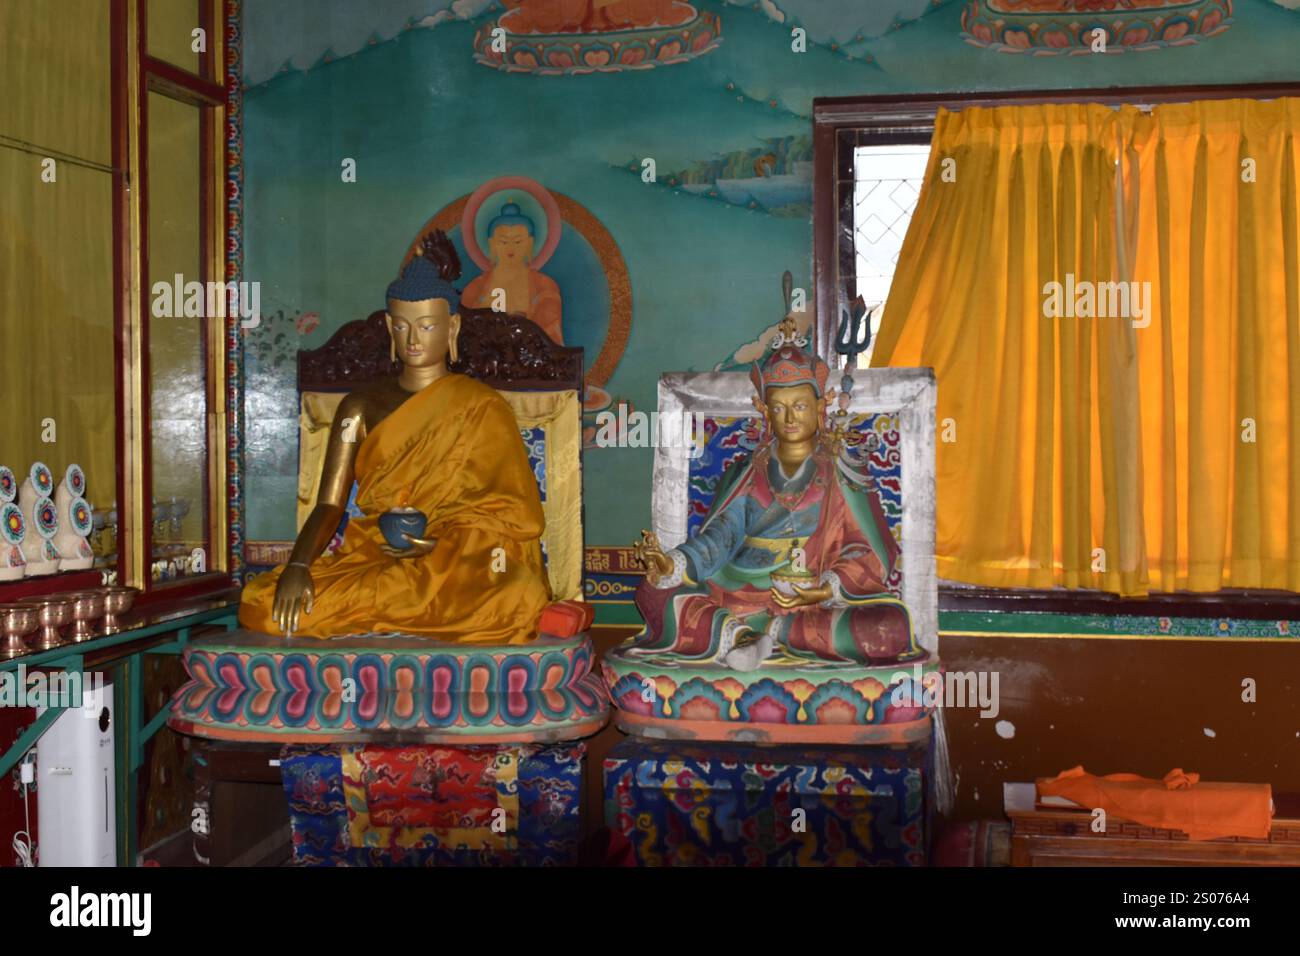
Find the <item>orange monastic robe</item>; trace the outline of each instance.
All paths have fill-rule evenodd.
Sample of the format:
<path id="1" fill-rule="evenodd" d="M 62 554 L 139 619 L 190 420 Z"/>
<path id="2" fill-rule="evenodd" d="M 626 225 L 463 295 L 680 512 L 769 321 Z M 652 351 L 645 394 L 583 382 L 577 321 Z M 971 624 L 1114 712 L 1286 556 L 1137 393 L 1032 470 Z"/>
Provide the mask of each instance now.
<path id="1" fill-rule="evenodd" d="M 355 465 L 358 504 L 364 516 L 349 521 L 340 549 L 311 563 L 316 598 L 311 613 L 300 616 L 302 635 L 322 638 L 350 634 L 395 631 L 470 644 L 519 644 L 536 638 L 538 617 L 550 598 L 540 547 L 544 519 L 537 486 L 513 413 L 503 398 L 487 385 L 463 375 L 449 373 L 410 398 L 371 430 L 358 449 Z M 416 507 L 430 518 L 424 538 L 437 538 L 437 548 L 420 557 L 392 558 L 382 553 L 378 516 L 390 508 Z M 271 614 L 280 568 L 252 578 L 244 589 L 238 620 L 247 628 L 277 634 Z"/>

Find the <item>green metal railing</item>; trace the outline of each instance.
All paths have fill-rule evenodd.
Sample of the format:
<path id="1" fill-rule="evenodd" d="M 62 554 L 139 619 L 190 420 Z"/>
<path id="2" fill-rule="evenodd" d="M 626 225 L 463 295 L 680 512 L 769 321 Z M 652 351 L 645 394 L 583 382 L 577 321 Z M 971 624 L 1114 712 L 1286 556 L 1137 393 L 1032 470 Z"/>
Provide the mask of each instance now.
<path id="1" fill-rule="evenodd" d="M 235 603 L 176 616 L 145 626 L 0 662 L 0 672 L 39 668 L 74 673 L 83 673 L 87 655 L 94 651 L 97 659 L 93 669 L 111 672 L 114 687 L 117 865 L 134 865 L 138 849 L 139 807 L 138 770 L 143 766 L 145 745 L 165 724 L 171 707 L 168 701 L 150 720 L 145 720 L 143 660 L 145 654 L 181 654 L 188 645 L 192 629 L 202 625 L 224 626 L 228 630 L 236 626 Z M 9 773 L 67 707 L 53 701 L 0 757 L 0 778 Z M 160 643 L 101 659 L 98 652 L 147 639 L 158 635 Z"/>

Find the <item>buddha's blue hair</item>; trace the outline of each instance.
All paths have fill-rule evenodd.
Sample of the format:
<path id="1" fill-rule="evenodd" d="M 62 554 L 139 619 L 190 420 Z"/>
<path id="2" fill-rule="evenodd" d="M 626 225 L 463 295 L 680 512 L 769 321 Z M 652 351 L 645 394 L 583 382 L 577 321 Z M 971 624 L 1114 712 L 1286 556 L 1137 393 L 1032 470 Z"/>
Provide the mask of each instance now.
<path id="1" fill-rule="evenodd" d="M 498 226 L 525 225 L 530 237 L 535 236 L 535 228 L 533 220 L 522 212 L 521 208 L 517 203 L 509 202 L 501 207 L 500 214 L 489 222 L 487 234 L 490 238 Z"/>
<path id="2" fill-rule="evenodd" d="M 417 255 L 407 264 L 400 277 L 389 285 L 386 292 L 386 299 L 407 302 L 443 299 L 448 303 L 449 314 L 459 314 L 460 304 L 460 294 L 452 284 L 441 276 L 440 268 L 423 255 Z"/>

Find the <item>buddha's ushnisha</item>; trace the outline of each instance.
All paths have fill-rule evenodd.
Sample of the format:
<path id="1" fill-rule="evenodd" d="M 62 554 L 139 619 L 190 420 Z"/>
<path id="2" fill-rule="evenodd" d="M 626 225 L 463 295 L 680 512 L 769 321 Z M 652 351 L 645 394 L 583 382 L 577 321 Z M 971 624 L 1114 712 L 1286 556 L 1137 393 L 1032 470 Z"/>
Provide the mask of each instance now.
<path id="1" fill-rule="evenodd" d="M 387 320 L 393 357 L 403 365 L 399 374 L 352 391 L 341 402 L 332 425 L 318 500 L 298 535 L 288 564 L 253 578 L 245 587 L 239 612 L 240 624 L 255 630 L 320 637 L 379 632 L 400 632 L 450 641 L 481 644 L 523 643 L 536 638 L 538 617 L 550 597 L 539 542 L 545 523 L 538 490 L 512 410 L 495 389 L 447 368 L 457 357 L 460 297 L 449 280 L 459 273 L 459 264 L 446 236 L 436 236 L 387 289 Z M 416 509 L 428 517 L 427 530 L 404 550 L 391 547 L 380 532 L 379 516 L 388 510 Z M 361 516 L 349 520 L 339 551 L 323 554 L 339 524 L 355 480 Z"/>

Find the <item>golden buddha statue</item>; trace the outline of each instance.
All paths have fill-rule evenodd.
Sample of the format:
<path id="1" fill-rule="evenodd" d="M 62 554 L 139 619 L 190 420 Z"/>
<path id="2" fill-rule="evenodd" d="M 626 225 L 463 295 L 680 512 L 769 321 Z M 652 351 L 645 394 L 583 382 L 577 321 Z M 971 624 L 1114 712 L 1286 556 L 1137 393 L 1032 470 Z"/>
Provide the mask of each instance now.
<path id="1" fill-rule="evenodd" d="M 519 644 L 536 638 L 539 617 L 550 596 L 540 548 L 544 519 L 537 485 L 511 408 L 493 388 L 447 368 L 457 360 L 460 296 L 447 278 L 459 273 L 454 251 L 442 235 L 436 236 L 387 289 L 387 320 L 393 358 L 402 362 L 401 373 L 346 394 L 332 424 L 317 503 L 300 530 L 288 563 L 247 582 L 238 613 L 241 625 L 258 631 L 323 638 L 352 634 L 395 632 L 473 644 Z M 342 518 L 354 481 L 362 517 L 349 520 L 341 547 L 331 555 L 323 554 Z M 427 520 L 423 534 L 385 532 L 381 516 L 405 512 Z"/>

